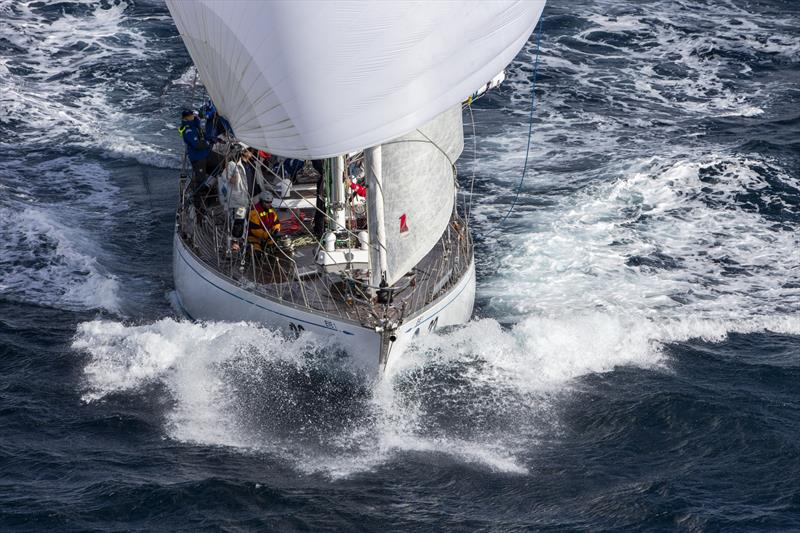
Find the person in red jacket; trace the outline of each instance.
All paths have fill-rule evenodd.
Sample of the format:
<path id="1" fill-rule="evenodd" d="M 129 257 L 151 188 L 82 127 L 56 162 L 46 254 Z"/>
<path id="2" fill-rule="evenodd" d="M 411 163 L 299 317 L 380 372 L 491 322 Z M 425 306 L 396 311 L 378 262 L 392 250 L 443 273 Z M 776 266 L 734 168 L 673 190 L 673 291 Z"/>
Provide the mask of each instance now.
<path id="1" fill-rule="evenodd" d="M 349 188 L 357 195 L 362 198 L 366 198 L 366 187 L 357 183 L 356 181 L 350 181 Z"/>
<path id="2" fill-rule="evenodd" d="M 267 245 L 277 240 L 280 230 L 280 222 L 277 213 L 272 207 L 272 203 L 273 195 L 269 192 L 262 192 L 257 201 L 252 207 L 249 214 L 249 221 L 248 242 L 258 249 L 262 249 Z"/>

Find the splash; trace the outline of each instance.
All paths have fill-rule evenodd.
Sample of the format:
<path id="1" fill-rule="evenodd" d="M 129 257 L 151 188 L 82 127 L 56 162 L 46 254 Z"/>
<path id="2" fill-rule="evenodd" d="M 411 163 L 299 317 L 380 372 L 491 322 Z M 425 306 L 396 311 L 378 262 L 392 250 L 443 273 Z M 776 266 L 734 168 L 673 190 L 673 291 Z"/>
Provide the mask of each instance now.
<path id="1" fill-rule="evenodd" d="M 190 423 L 195 420 L 206 418 L 209 406 L 225 410 L 232 416 L 234 409 L 240 407 L 234 400 L 238 393 L 252 386 L 278 393 L 278 389 L 271 388 L 270 380 L 286 379 L 286 369 L 295 369 L 308 376 L 319 371 L 322 378 L 328 375 L 328 364 L 353 376 L 357 376 L 357 371 L 349 367 L 340 352 L 326 340 L 307 333 L 297 339 L 287 339 L 276 331 L 246 323 L 195 323 L 167 318 L 151 324 L 131 326 L 119 322 L 98 320 L 80 324 L 73 344 L 74 348 L 91 355 L 85 369 L 87 388 L 83 396 L 84 401 L 96 401 L 119 393 L 136 392 L 146 385 L 158 382 L 165 384 L 175 400 L 176 409 L 172 414 L 174 437 L 224 445 Z M 235 442 L 247 441 L 243 436 Z"/>
<path id="2" fill-rule="evenodd" d="M 667 368 L 664 343 L 698 337 L 718 342 L 732 331 L 777 331 L 800 335 L 800 325 L 790 317 L 743 321 L 726 321 L 695 318 L 659 323 L 648 319 L 595 313 L 575 316 L 571 320 L 530 317 L 508 330 L 492 319 L 479 320 L 452 332 L 425 338 L 392 364 L 383 379 L 374 382 L 347 369 L 333 347 L 310 335 L 291 341 L 268 329 L 245 323 L 191 323 L 164 319 L 153 324 L 134 326 L 104 320 L 81 324 L 72 347 L 87 354 L 85 402 L 112 401 L 117 395 L 154 395 L 154 387 L 163 387 L 169 396 L 166 429 L 170 438 L 189 443 L 226 447 L 281 457 L 303 472 L 341 478 L 378 469 L 399 457 L 411 454 L 440 456 L 493 471 L 514 474 L 527 473 L 526 455 L 532 442 L 558 425 L 558 403 L 582 375 L 610 371 L 621 365 L 660 370 Z"/>
<path id="3" fill-rule="evenodd" d="M 217 323 L 195 324 L 165 319 L 150 325 L 128 326 L 116 322 L 96 321 L 81 324 L 72 347 L 87 354 L 85 402 L 107 401 L 120 394 L 153 394 L 153 386 L 165 387 L 170 398 L 166 429 L 170 437 L 184 442 L 234 447 L 253 452 L 275 454 L 293 463 L 300 471 L 338 478 L 372 470 L 405 453 L 438 454 L 500 472 L 526 473 L 526 466 L 516 456 L 518 439 L 537 434 L 548 417 L 548 396 L 566 380 L 603 366 L 607 363 L 582 363 L 567 373 L 544 371 L 549 377 L 531 382 L 514 370 L 523 366 L 534 374 L 538 363 L 530 361 L 518 337 L 525 332 L 504 332 L 495 321 L 478 322 L 452 335 L 438 338 L 416 348 L 376 384 L 350 370 L 321 339 L 308 335 L 292 342 L 267 329 L 243 323 Z M 438 379 L 446 379 L 454 384 L 443 398 Z M 511 351 L 483 351 L 490 343 L 493 347 L 514 346 Z M 532 425 L 519 428 L 519 414 Z"/>

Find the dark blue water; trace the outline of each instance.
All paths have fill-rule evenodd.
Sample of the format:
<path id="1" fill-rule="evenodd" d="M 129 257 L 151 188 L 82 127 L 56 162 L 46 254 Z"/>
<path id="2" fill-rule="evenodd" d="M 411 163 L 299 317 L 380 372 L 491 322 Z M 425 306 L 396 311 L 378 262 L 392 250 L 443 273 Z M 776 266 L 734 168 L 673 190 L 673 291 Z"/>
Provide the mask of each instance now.
<path id="1" fill-rule="evenodd" d="M 176 112 L 189 103 L 194 70 L 164 5 L 154 1 L 16 2 L 0 3 L 0 531 L 252 530 L 800 530 L 800 4 L 787 0 L 744 1 L 550 2 L 545 11 L 530 169 L 508 225 L 494 229 L 514 198 L 524 159 L 535 47 L 532 41 L 510 66 L 506 83 L 466 113 L 467 148 L 458 166 L 465 188 L 475 172 L 473 210 L 479 275 L 476 318 L 469 324 L 422 341 L 375 386 L 337 367 L 324 338 L 289 339 L 249 324 L 192 324 L 171 307 L 171 241 L 180 154 Z"/>

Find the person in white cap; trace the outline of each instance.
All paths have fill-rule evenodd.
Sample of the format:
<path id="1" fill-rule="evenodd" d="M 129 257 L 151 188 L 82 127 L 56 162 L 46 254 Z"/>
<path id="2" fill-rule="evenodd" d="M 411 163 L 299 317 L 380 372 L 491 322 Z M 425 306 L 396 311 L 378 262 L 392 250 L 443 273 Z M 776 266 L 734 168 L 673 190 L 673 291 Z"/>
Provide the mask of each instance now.
<path id="1" fill-rule="evenodd" d="M 238 241 L 244 239 L 245 223 L 247 212 L 250 205 L 250 195 L 247 189 L 247 179 L 242 155 L 246 148 L 242 145 L 236 145 L 230 159 L 218 180 L 218 192 L 220 202 L 228 213 L 231 226 L 231 236 L 233 240 L 231 247 L 232 251 L 238 251 L 240 247 Z"/>
<path id="2" fill-rule="evenodd" d="M 280 231 L 280 222 L 277 214 L 272 206 L 273 194 L 267 191 L 263 191 L 259 196 L 258 200 L 250 211 L 249 216 L 249 229 L 248 242 L 258 249 L 263 249 L 265 245 L 277 241 Z"/>

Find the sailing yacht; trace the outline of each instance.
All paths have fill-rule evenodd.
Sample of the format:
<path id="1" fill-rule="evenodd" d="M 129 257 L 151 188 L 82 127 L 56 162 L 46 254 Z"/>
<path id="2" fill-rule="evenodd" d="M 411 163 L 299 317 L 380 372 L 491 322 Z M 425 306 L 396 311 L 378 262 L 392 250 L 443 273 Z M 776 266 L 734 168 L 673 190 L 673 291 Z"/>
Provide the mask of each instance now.
<path id="1" fill-rule="evenodd" d="M 257 322 L 297 335 L 307 332 L 334 338 L 356 367 L 376 376 L 401 355 L 415 337 L 470 320 L 475 296 L 475 267 L 468 221 L 457 201 L 456 162 L 463 149 L 462 104 L 496 83 L 498 76 L 528 40 L 542 12 L 544 1 L 359 2 L 355 1 L 258 2 L 222 0 L 166 1 L 207 94 L 231 129 L 214 147 L 226 166 L 248 147 L 270 153 L 270 158 L 257 158 L 256 170 L 269 195 L 260 197 L 279 215 L 280 232 L 265 231 L 262 241 L 244 237 L 240 247 L 232 233 L 231 210 L 221 201 L 197 201 L 186 176 L 182 177 L 174 243 L 174 274 L 177 299 L 187 315 L 195 319 Z M 293 176 L 286 174 L 286 158 L 317 162 Z M 315 232 L 311 222 L 315 217 L 325 226 Z M 248 232 L 260 223 L 247 218 Z"/>

